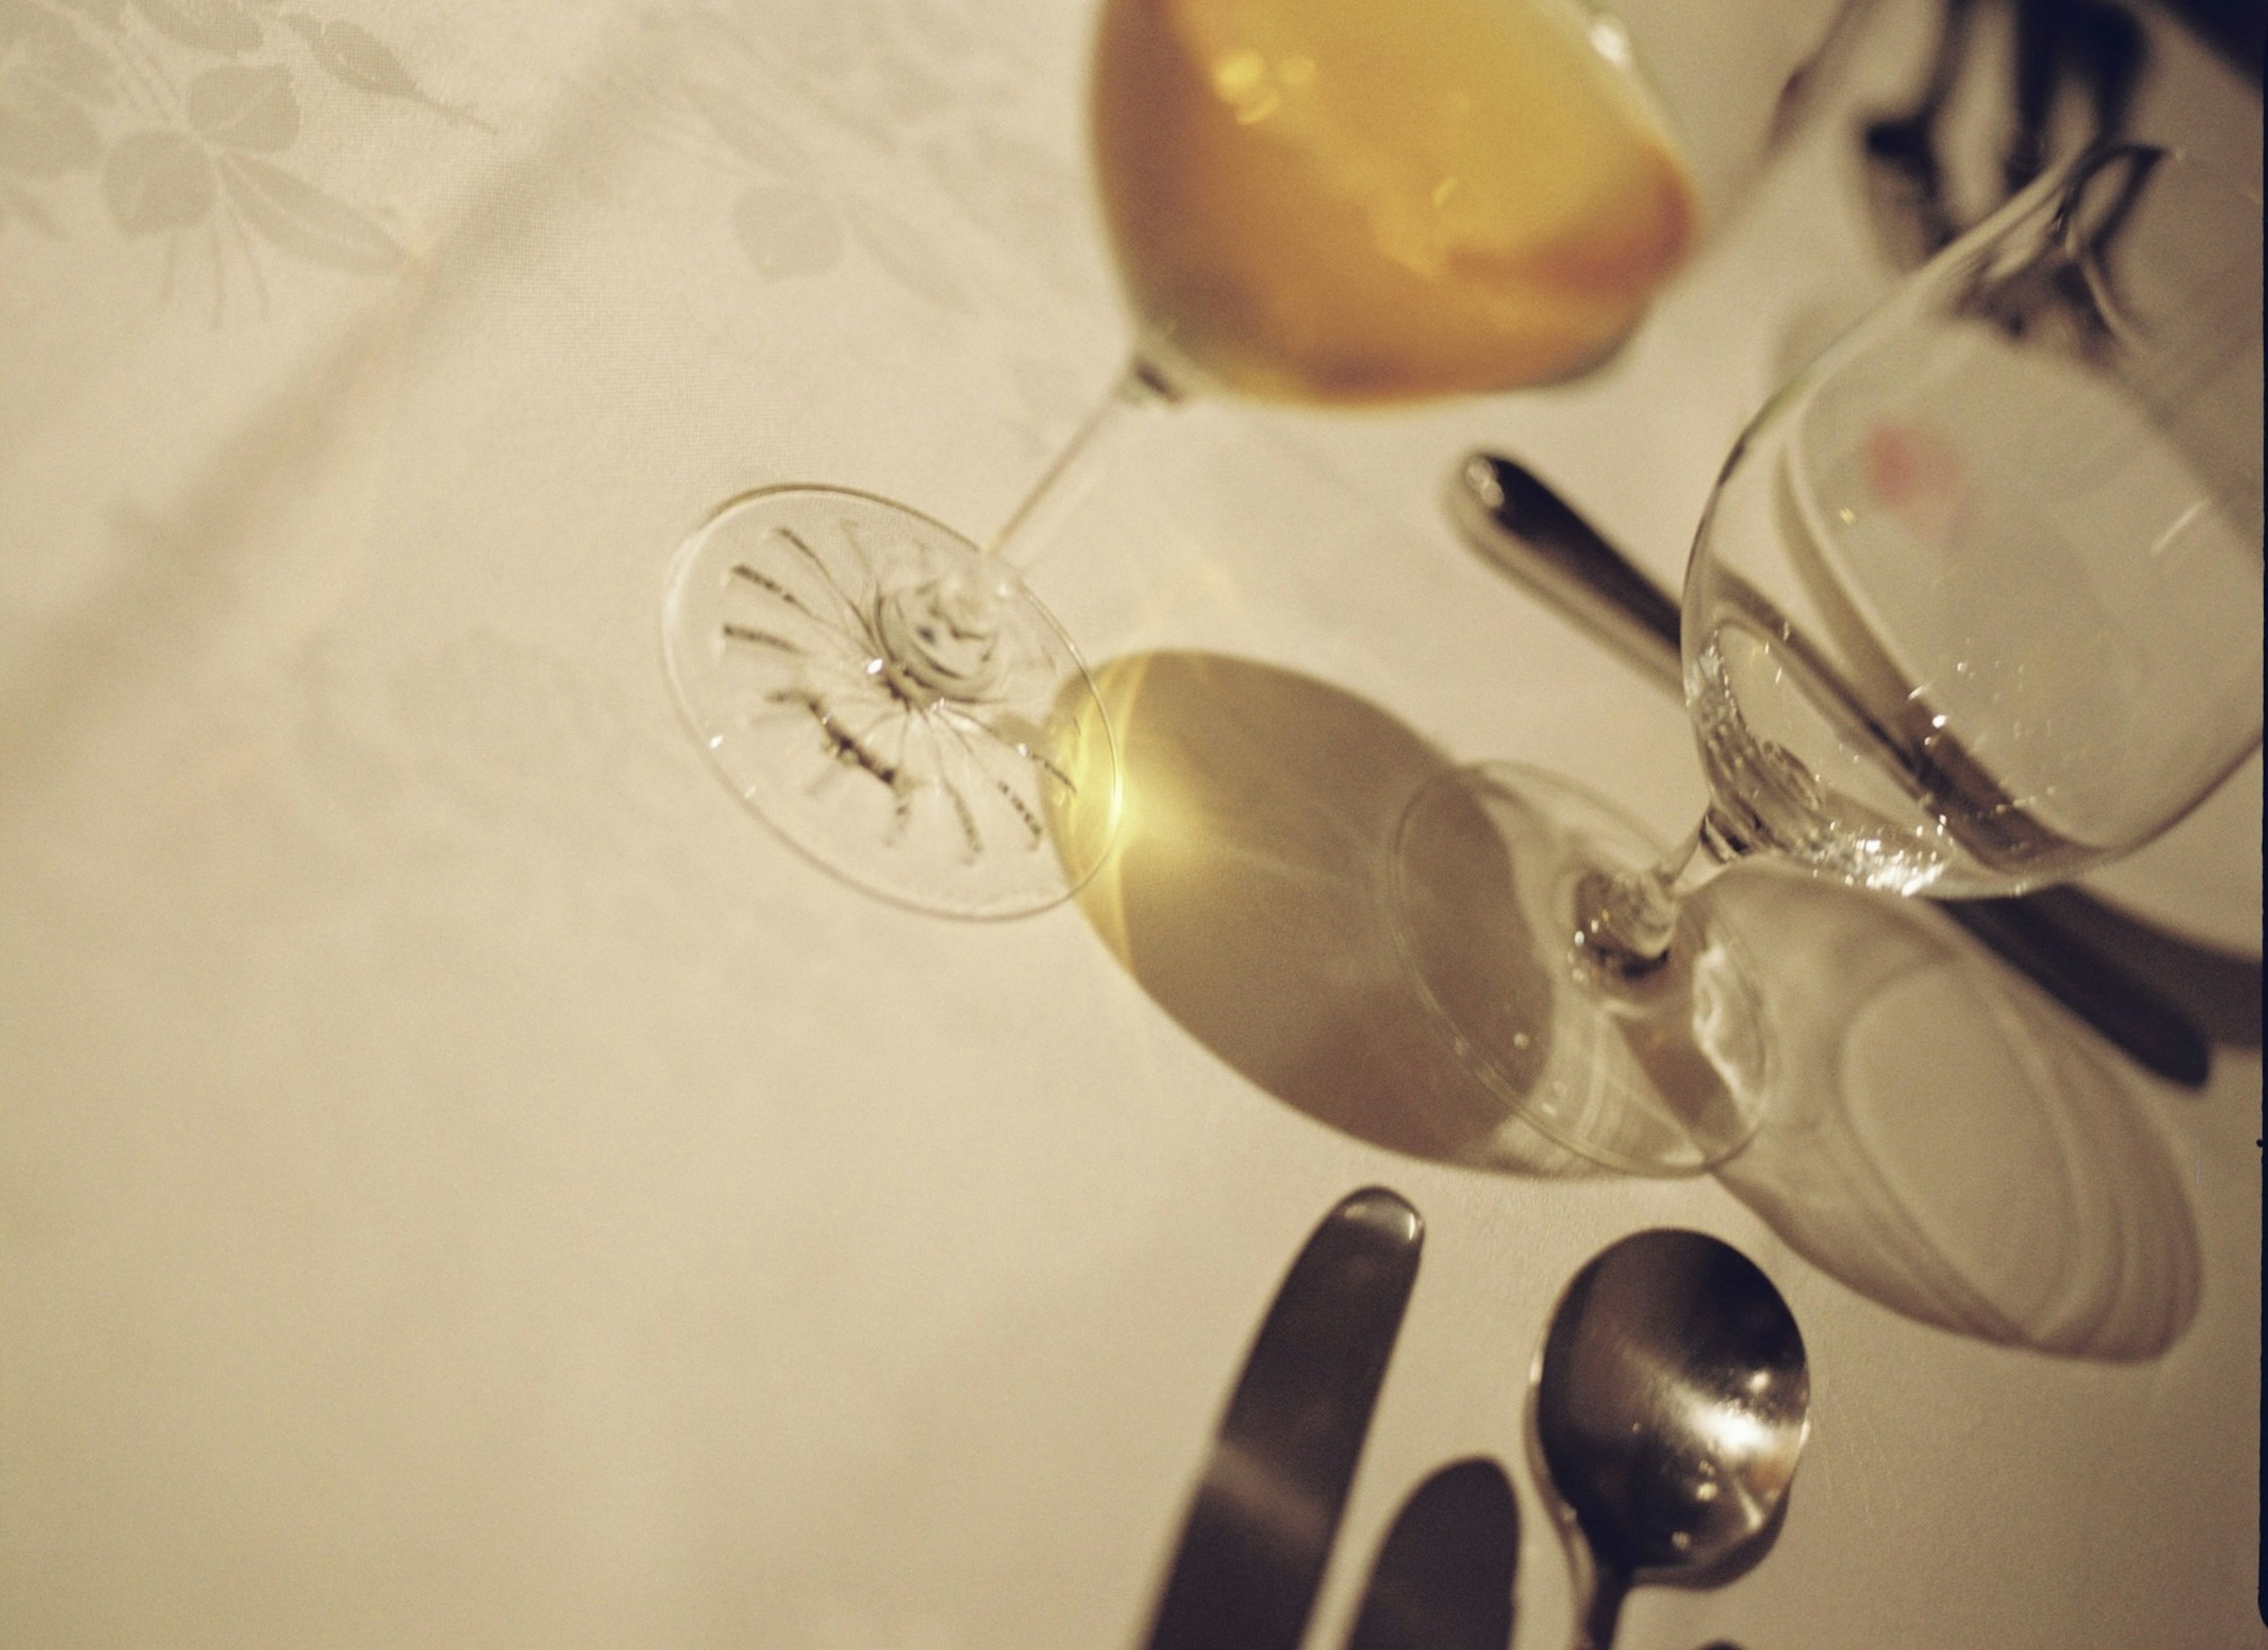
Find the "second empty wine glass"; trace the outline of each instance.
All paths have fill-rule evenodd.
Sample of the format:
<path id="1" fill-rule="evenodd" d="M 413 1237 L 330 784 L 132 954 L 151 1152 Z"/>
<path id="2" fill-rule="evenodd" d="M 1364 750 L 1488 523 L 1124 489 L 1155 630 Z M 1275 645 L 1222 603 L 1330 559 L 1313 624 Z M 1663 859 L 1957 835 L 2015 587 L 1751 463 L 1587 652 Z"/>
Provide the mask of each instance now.
<path id="1" fill-rule="evenodd" d="M 1694 836 L 1666 855 L 1611 804 L 1544 773 L 1502 764 L 1462 770 L 1430 785 L 1405 814 L 1394 869 L 1400 932 L 1415 977 L 1471 1064 L 1515 1110 L 1561 1143 L 1625 1170 L 1693 1171 L 1740 1149 L 1771 1098 L 1773 1032 L 1759 1005 L 1757 957 L 1688 897 L 1744 855 L 1768 854 L 1823 876 L 1896 895 L 2008 895 L 2073 874 L 2152 840 L 2198 802 L 2261 741 L 2262 468 L 2261 218 L 2257 198 L 2176 152 L 2127 144 L 2082 157 L 1955 243 L 1774 398 L 1746 431 L 1720 475 L 1693 549 L 1683 609 L 1685 689 L 1711 799 Z M 1496 843 L 1518 898 L 1497 920 L 1507 945 L 1525 948 L 1534 990 L 1507 994 L 1469 978 L 1471 922 L 1438 867 L 1469 863 L 1476 837 Z"/>

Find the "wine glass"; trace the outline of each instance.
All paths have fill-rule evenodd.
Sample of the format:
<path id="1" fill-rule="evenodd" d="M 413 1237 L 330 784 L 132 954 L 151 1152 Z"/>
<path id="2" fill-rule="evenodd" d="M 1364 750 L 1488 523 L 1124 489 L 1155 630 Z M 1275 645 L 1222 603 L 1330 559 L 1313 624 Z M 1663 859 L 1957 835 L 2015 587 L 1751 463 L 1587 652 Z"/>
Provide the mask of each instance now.
<path id="1" fill-rule="evenodd" d="M 2080 156 L 1948 247 L 1772 399 L 1742 436 L 1719 477 L 1690 559 L 1682 618 L 1685 693 L 1711 796 L 1696 834 L 1666 856 L 1614 806 L 1547 773 L 1501 763 L 1460 770 L 1428 785 L 1404 814 L 1392 870 L 1397 935 L 1418 984 L 1477 1074 L 1548 1136 L 1611 1168 L 1687 1173 L 1719 1162 L 1749 1140 L 1772 1096 L 1773 1040 L 1758 983 L 1771 962 L 1727 920 L 1736 888 L 1702 889 L 1727 866 L 1756 853 L 1870 890 L 1951 896 L 2013 894 L 2076 873 L 2154 839 L 2257 748 L 2262 737 L 2262 312 L 2260 202 L 2181 153 L 2127 144 Z M 1473 923 L 1443 868 L 1469 859 L 1478 840 L 1509 866 L 1519 909 L 1490 914 L 1507 947 L 1527 947 L 1525 994 L 1499 991 L 1469 968 Z"/>
<path id="2" fill-rule="evenodd" d="M 682 544 L 670 572 L 664 615 L 666 661 L 688 724 L 730 784 L 794 846 L 851 882 L 913 908 L 969 917 L 1018 916 L 1066 898 L 1102 860 L 1115 828 L 1119 772 L 1108 725 L 1074 645 L 1014 571 L 1051 534 L 1139 413 L 1204 392 L 1347 405 L 1507 389 L 1572 376 L 1614 350 L 1694 241 L 1712 192 L 1727 192 L 1771 138 L 1786 92 L 1829 41 L 1844 0 L 1779 0 L 1726 65 L 1679 49 L 1666 114 L 1620 21 L 1556 0 L 1104 0 L 1094 47 L 1091 133 L 1100 200 L 1138 336 L 1132 365 L 988 548 L 906 505 L 836 487 L 774 486 L 728 502 Z M 1697 168 L 1672 128 L 1701 134 Z"/>

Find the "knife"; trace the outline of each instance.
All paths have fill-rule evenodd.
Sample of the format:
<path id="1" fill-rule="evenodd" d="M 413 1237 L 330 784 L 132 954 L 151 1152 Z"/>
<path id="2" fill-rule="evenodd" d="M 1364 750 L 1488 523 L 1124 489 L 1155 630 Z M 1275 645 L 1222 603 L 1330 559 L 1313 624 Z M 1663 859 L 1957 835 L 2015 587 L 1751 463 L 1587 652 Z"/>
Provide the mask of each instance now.
<path id="1" fill-rule="evenodd" d="M 1414 1207 L 1392 1191 L 1374 1187 L 1346 1197 L 1322 1221 L 1286 1273 L 1246 1359 L 1189 1513 L 1146 1643 L 1151 1650 L 1297 1650 L 1307 1624 L 1418 1264 L 1424 1226 Z"/>
<path id="2" fill-rule="evenodd" d="M 1512 1640 L 1520 1528 L 1517 1504 L 1510 1482 L 1497 1462 L 1473 1456 L 1440 1468 L 1411 1493 L 1383 1541 L 1345 1650 L 1506 1650 Z"/>
<path id="3" fill-rule="evenodd" d="M 1492 564 L 1607 642 L 1658 685 L 1683 696 L 1679 604 L 1531 472 L 1507 458 L 1475 453 L 1455 469 L 1447 490 L 1447 510 L 1466 539 Z M 2201 1087 L 2210 1072 L 2211 1043 L 2196 1022 L 2174 1003 L 2051 915 L 2039 899 L 2019 897 L 1939 901 L 1941 909 L 2143 1067 L 2186 1087 Z M 2068 888 L 2057 895 L 2065 902 L 2087 896 Z"/>

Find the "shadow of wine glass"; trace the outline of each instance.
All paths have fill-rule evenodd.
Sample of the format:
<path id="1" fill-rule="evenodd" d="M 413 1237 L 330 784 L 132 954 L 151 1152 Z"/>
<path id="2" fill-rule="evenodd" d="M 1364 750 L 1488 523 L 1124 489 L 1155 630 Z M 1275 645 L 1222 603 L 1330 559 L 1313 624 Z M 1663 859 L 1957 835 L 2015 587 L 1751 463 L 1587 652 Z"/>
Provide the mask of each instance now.
<path id="1" fill-rule="evenodd" d="M 1926 903 L 1867 896 L 1771 867 L 1742 868 L 1704 890 L 1708 920 L 1725 924 L 1769 971 L 1761 983 L 1775 1042 L 1772 1106 L 1750 1146 L 1716 1171 L 1721 1182 L 1822 1270 L 1890 1309 L 1962 1334 L 2063 1355 L 2135 1359 L 2165 1351 L 2195 1315 L 2200 1261 L 2183 1183 L 2152 1119 L 2073 1029 Z M 1406 975 L 1381 892 L 1403 806 L 1450 762 L 1406 726 L 1362 698 L 1303 674 L 1213 652 L 1153 651 L 1109 660 L 1094 674 L 1120 741 L 1123 817 L 1112 856 L 1079 895 L 1085 916 L 1130 976 L 1191 1035 L 1264 1092 L 1331 1129 L 1405 1155 L 1499 1174 L 1571 1176 L 1604 1173 L 1543 1136 L 1468 1071 Z M 1458 967 L 1476 997 L 1551 990 L 1501 923 L 1512 869 L 1476 829 L 1463 883 L 1476 922 Z"/>
<path id="2" fill-rule="evenodd" d="M 1465 1069 L 1404 973 L 1380 896 L 1379 875 L 1408 796 L 1449 763 L 1416 733 L 1369 703 L 1309 676 L 1214 652 L 1158 652 L 1117 658 L 1094 673 L 1120 744 L 1122 816 L 1112 855 L 1078 897 L 1095 931 L 1138 982 L 1190 1035 L 1265 1092 L 1338 1131 L 1406 1155 L 1512 1173 L 1584 1175 L 1599 1171 L 1536 1131 Z M 1465 960 L 1476 981 L 1511 993 L 1548 988 L 1521 976 L 1525 951 L 1479 936 Z M 1508 872 L 1477 851 L 1468 864 L 1477 907 L 1509 908 L 1486 895 Z"/>
<path id="3" fill-rule="evenodd" d="M 1705 890 L 1707 923 L 1735 933 L 1756 960 L 1777 1064 L 1767 1120 L 1748 1148 L 1716 1170 L 1719 1181 L 1801 1254 L 1853 1289 L 1908 1316 L 1977 1338 L 2065 1356 L 2119 1360 L 2152 1358 L 2172 1347 L 2196 1315 L 2202 1265 L 2187 1191 L 2163 1135 L 2121 1079 L 2038 991 L 1988 957 L 1929 902 L 1862 895 L 1775 866 L 1752 866 Z"/>

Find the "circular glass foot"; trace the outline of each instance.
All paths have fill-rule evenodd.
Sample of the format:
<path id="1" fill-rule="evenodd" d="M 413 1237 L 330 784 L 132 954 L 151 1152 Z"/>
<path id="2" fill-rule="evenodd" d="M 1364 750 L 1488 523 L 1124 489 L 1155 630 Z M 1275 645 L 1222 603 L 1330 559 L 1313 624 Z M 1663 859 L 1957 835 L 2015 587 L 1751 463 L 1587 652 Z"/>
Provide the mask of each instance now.
<path id="1" fill-rule="evenodd" d="M 669 575 L 664 616 L 664 648 L 673 686 L 692 731 L 734 791 L 792 845 L 853 885 L 914 909 L 967 917 L 1006 917 L 1039 910 L 1067 898 L 1100 865 L 1116 824 L 1120 773 L 1111 735 L 1091 680 L 1064 632 L 1007 570 L 951 529 L 891 501 L 846 490 L 798 486 L 749 494 L 725 505 L 682 545 Z"/>
<path id="2" fill-rule="evenodd" d="M 1578 888 L 1588 873 L 1653 866 L 1664 851 L 1647 832 L 1609 802 L 1551 774 L 1511 764 L 1491 764 L 1441 774 L 1414 795 L 1398 826 L 1391 869 L 1391 917 L 1398 947 L 1419 993 L 1469 1069 L 1514 1110 L 1557 1143 L 1616 1171 L 1656 1175 L 1697 1174 L 1730 1157 L 1748 1142 L 1763 1119 L 1771 1064 L 1755 976 L 1742 948 L 1707 923 L 1710 888 L 1685 901 L 1669 954 L 1660 967 L 1631 981 L 1609 978 L 1576 947 Z"/>

